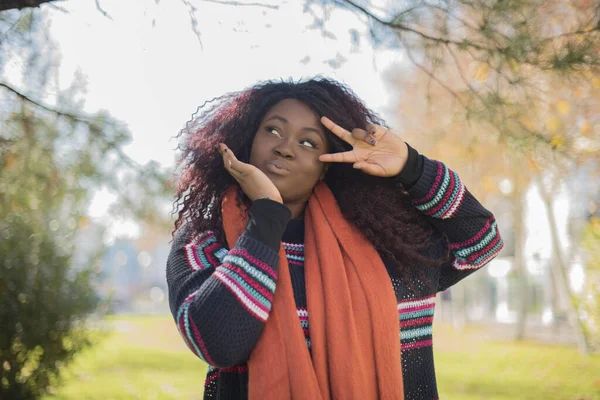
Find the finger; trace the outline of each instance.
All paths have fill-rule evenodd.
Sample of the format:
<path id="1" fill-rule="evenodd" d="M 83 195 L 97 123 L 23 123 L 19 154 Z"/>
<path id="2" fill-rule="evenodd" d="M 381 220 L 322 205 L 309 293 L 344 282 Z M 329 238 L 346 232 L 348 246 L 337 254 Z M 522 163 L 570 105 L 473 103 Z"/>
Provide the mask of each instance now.
<path id="1" fill-rule="evenodd" d="M 336 124 L 324 115 L 321 119 L 322 124 L 329 130 L 341 139 L 352 145 L 357 141 L 353 138 L 352 134 L 343 128 Z"/>
<path id="2" fill-rule="evenodd" d="M 231 173 L 236 173 L 238 174 L 242 172 L 240 169 L 240 164 L 244 164 L 238 160 L 234 154 L 224 143 L 219 146 L 222 151 L 224 165 L 227 171 Z"/>
<path id="3" fill-rule="evenodd" d="M 373 146 L 376 144 L 376 140 L 372 137 L 371 137 L 367 131 L 359 128 L 356 128 L 352 130 L 352 135 L 355 139 L 366 142 L 368 144 Z"/>
<path id="4" fill-rule="evenodd" d="M 358 161 L 356 155 L 352 150 L 347 152 L 336 153 L 324 154 L 318 157 L 321 162 L 337 162 L 354 163 Z"/>
<path id="5" fill-rule="evenodd" d="M 382 126 L 375 124 L 370 124 L 368 125 L 367 125 L 366 129 L 370 136 L 377 141 L 381 140 L 386 133 L 387 133 L 388 129 Z"/>

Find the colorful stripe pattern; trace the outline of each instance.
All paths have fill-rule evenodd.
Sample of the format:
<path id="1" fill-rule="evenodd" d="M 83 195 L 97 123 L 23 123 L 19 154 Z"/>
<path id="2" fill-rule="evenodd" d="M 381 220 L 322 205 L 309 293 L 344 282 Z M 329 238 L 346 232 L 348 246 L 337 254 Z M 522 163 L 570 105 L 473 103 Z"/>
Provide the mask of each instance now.
<path id="1" fill-rule="evenodd" d="M 440 269 L 432 269 L 427 274 L 430 279 L 421 281 L 413 288 L 391 278 L 398 300 L 399 337 L 403 354 L 403 371 L 413 373 L 406 369 L 418 363 L 418 378 L 405 380 L 406 398 L 438 399 L 433 365 L 432 332 L 436 293 L 454 284 L 485 264 L 498 254 L 503 245 L 495 218 L 470 193 L 456 174 L 439 161 L 426 159 L 423 173 L 418 181 L 408 189 L 414 205 L 447 239 L 453 255 L 452 264 L 446 264 Z M 275 253 L 269 255 L 273 259 L 257 259 L 250 254 L 266 254 L 264 246 L 253 247 L 253 242 L 244 243 L 228 252 L 223 246 L 218 245 L 213 232 L 207 232 L 192 240 L 181 240 L 178 245 L 186 244 L 182 253 L 177 248 L 176 257 L 167 265 L 171 267 L 173 298 L 179 301 L 184 296 L 184 302 L 174 310 L 177 326 L 184 340 L 193 353 L 210 365 L 205 384 L 205 398 L 213 398 L 222 393 L 239 393 L 248 378 L 248 367 L 244 365 L 230 366 L 227 357 L 231 344 L 220 335 L 211 336 L 204 323 L 212 324 L 213 320 L 206 320 L 198 308 L 200 304 L 210 311 L 218 307 L 219 295 L 234 299 L 231 313 L 237 316 L 231 319 L 234 327 L 241 325 L 259 329 L 266 320 L 271 307 L 276 279 Z M 290 268 L 300 277 L 299 270 L 294 268 L 304 266 L 304 244 L 285 242 L 284 248 Z M 309 350 L 311 349 L 308 315 L 305 302 L 297 304 L 297 316 Z M 190 281 L 198 282 L 195 288 L 199 288 L 209 278 L 211 285 L 203 285 L 204 292 L 195 292 L 186 297 Z M 294 287 L 294 292 L 305 289 L 299 280 Z M 215 360 L 227 368 L 214 367 Z M 243 343 L 246 337 L 239 337 L 237 344 Z M 186 290 L 185 294 L 179 297 L 180 290 Z"/>
<path id="2" fill-rule="evenodd" d="M 432 346 L 432 328 L 435 305 L 435 294 L 426 297 L 415 299 L 400 301 L 397 307 L 398 309 L 401 345 L 402 350 L 409 350 L 428 346 Z M 311 345 L 309 334 L 308 313 L 306 308 L 297 308 L 297 312 L 304 335 L 310 351 Z"/>
<path id="3" fill-rule="evenodd" d="M 309 334 L 309 330 L 308 313 L 306 308 L 305 308 L 299 307 L 301 308 L 297 308 L 297 314 L 300 321 L 301 327 L 303 331 L 308 348 L 311 349 L 311 343 Z"/>
<path id="4" fill-rule="evenodd" d="M 217 268 L 213 275 L 217 279 L 234 294 L 247 311 L 262 322 L 266 321 L 272 304 L 277 276 L 276 272 L 265 263 L 257 259 L 245 251 L 240 249 L 233 249 L 225 256 L 221 265 Z"/>
<path id="5" fill-rule="evenodd" d="M 227 249 L 218 243 L 214 234 L 212 231 L 208 231 L 192 239 L 189 243 L 184 246 L 184 249 L 190 268 L 195 271 L 205 269 L 215 265 L 219 265 L 227 254 Z"/>
<path id="6" fill-rule="evenodd" d="M 192 301 L 201 289 L 198 289 L 187 297 L 179 308 L 176 318 L 178 329 L 186 344 L 194 354 L 209 364 L 214 364 L 214 363 L 207 351 L 206 347 L 198 329 L 193 320 L 189 315 L 189 308 Z"/>
<path id="7" fill-rule="evenodd" d="M 304 244 L 300 244 L 290 243 L 283 242 L 283 246 L 285 251 L 287 260 L 289 265 L 295 265 L 304 266 Z"/>
<path id="8" fill-rule="evenodd" d="M 470 215 L 472 209 L 480 213 L 482 208 L 468 191 L 456 173 L 448 168 L 441 161 L 429 160 L 434 165 L 431 171 L 436 171 L 431 187 L 424 197 L 416 198 L 411 201 L 423 214 L 437 219 L 444 220 L 455 218 L 461 233 L 457 236 L 447 235 L 450 242 L 450 248 L 455 257 L 453 267 L 458 270 L 474 270 L 482 267 L 499 253 L 504 246 L 494 216 L 490 213 L 482 229 L 473 225 L 461 226 L 462 222 L 472 220 L 475 215 Z M 471 236 L 463 237 L 464 233 Z"/>
<path id="9" fill-rule="evenodd" d="M 466 188 L 456 173 L 445 166 L 442 162 L 434 161 L 437 165 L 437 174 L 433 185 L 427 194 L 421 198 L 412 200 L 413 204 L 424 214 L 435 218 L 446 219 L 453 217 L 459 208 L 465 198 Z"/>
<path id="10" fill-rule="evenodd" d="M 248 369 L 247 365 L 242 365 L 230 367 L 222 368 L 218 368 L 209 365 L 208 367 L 207 374 L 205 382 L 205 387 L 209 387 L 211 383 L 219 379 L 221 373 L 236 373 L 240 374 L 247 373 Z"/>
<path id="11" fill-rule="evenodd" d="M 400 301 L 398 305 L 399 322 L 400 326 L 401 347 L 402 351 L 425 347 L 432 346 L 432 326 L 434 314 L 435 302 L 435 294 L 429 296 L 420 298 Z"/>
<path id="12" fill-rule="evenodd" d="M 191 239 L 184 247 L 187 263 L 192 271 L 201 271 L 209 267 L 216 268 L 213 274 L 228 290 L 232 292 L 241 305 L 252 315 L 263 322 L 267 319 L 271 307 L 277 276 L 276 272 L 265 263 L 241 249 L 234 249 L 228 252 L 223 246 L 216 242 L 215 234 L 208 232 Z M 215 364 L 209 354 L 203 340 L 200 331 L 190 316 L 189 308 L 195 298 L 201 290 L 197 289 L 186 298 L 179 307 L 176 317 L 177 325 L 180 333 L 188 347 L 200 358 L 209 364 Z"/>
<path id="13" fill-rule="evenodd" d="M 500 252 L 504 245 L 499 232 L 497 224 L 493 216 L 487 220 L 483 228 L 474 236 L 469 240 L 459 243 L 451 243 L 450 248 L 455 257 L 453 264 L 454 268 L 461 270 L 477 269 L 483 266 L 495 257 Z"/>

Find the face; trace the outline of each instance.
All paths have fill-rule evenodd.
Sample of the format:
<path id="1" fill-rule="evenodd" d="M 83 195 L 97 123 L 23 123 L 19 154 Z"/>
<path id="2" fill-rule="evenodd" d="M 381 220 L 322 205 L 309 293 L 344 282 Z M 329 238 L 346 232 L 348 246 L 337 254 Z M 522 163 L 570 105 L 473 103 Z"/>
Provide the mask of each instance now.
<path id="1" fill-rule="evenodd" d="M 276 186 L 285 202 L 299 202 L 308 200 L 312 192 L 313 187 L 324 177 L 326 170 L 326 165 L 318 160 L 319 156 L 329 152 L 329 146 L 325 130 L 320 121 L 319 115 L 302 102 L 294 99 L 285 99 L 273 106 L 266 114 L 260 124 L 252 145 L 250 157 L 250 163 L 258 168 L 266 174 Z"/>

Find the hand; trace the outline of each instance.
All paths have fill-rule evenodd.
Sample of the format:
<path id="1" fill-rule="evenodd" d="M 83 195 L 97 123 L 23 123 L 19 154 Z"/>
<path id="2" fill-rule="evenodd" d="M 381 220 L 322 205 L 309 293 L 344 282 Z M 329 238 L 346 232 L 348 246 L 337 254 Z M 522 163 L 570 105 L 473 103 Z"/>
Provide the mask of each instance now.
<path id="1" fill-rule="evenodd" d="M 225 168 L 236 180 L 240 185 L 242 189 L 251 201 L 262 198 L 267 197 L 272 200 L 283 203 L 280 193 L 271 180 L 258 168 L 250 164 L 244 163 L 238 160 L 230 149 L 224 144 L 220 143 L 219 149 L 222 156 Z"/>
<path id="2" fill-rule="evenodd" d="M 353 163 L 353 167 L 361 170 L 370 175 L 382 177 L 392 177 L 398 175 L 404 167 L 408 158 L 408 146 L 400 137 L 384 127 L 373 124 L 367 125 L 366 130 L 357 128 L 353 129 L 351 133 L 336 124 L 326 117 L 322 117 L 321 121 L 326 128 L 354 148 L 346 152 L 320 155 L 319 160 L 323 162 L 338 162 Z"/>

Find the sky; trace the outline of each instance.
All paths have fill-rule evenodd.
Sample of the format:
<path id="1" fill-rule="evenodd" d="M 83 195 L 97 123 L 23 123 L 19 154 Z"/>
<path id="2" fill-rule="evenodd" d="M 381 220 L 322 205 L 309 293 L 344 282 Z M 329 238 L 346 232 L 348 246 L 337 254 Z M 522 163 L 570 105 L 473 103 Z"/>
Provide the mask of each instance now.
<path id="1" fill-rule="evenodd" d="M 87 110 L 107 109 L 116 117 L 129 124 L 134 140 L 126 152 L 141 163 L 154 160 L 166 166 L 172 163 L 174 154 L 167 145 L 170 137 L 176 134 L 200 104 L 216 96 L 243 89 L 263 79 L 298 78 L 322 74 L 345 82 L 372 108 L 381 112 L 389 100 L 382 73 L 390 64 L 402 61 L 400 53 L 381 50 L 375 53 L 366 36 L 366 27 L 355 14 L 345 11 L 335 11 L 326 23 L 326 30 L 337 39 L 322 36 L 320 29 L 308 29 L 314 18 L 302 10 L 303 1 L 297 0 L 281 4 L 277 10 L 259 7 L 236 7 L 195 0 L 202 45 L 193 32 L 188 11 L 182 2 L 160 2 L 158 6 L 152 0 L 131 2 L 101 0 L 102 7 L 113 19 L 105 18 L 96 8 L 93 1 L 67 2 L 63 3 L 69 14 L 53 10 L 51 31 L 63 54 L 61 73 L 65 86 L 72 79 L 75 68 L 79 66 L 88 78 Z M 353 49 L 349 31 L 353 27 L 362 33 L 360 50 Z"/>
<path id="2" fill-rule="evenodd" d="M 96 8 L 94 0 L 60 2 L 66 12 L 46 6 L 51 18 L 50 33 L 61 51 L 60 85 L 67 88 L 78 68 L 87 76 L 86 111 L 91 113 L 104 108 L 115 117 L 129 126 L 133 141 L 123 150 L 140 164 L 153 160 L 166 167 L 173 164 L 175 142 L 173 138 L 203 102 L 232 91 L 242 90 L 261 80 L 311 77 L 320 74 L 346 83 L 373 109 L 386 118 L 393 100 L 385 76 L 386 71 L 404 62 L 400 52 L 372 48 L 368 35 L 367 25 L 357 14 L 344 10 L 336 10 L 331 13 L 321 29 L 314 27 L 315 16 L 323 16 L 318 6 L 305 13 L 301 1 L 260 1 L 268 7 L 248 6 L 233 6 L 198 0 L 193 1 L 200 39 L 194 34 L 188 8 L 183 2 L 126 1 L 104 0 L 99 2 L 110 18 L 106 17 Z M 108 207 L 115 197 L 107 190 L 99 190 L 91 203 L 90 213 L 93 218 L 106 219 Z M 130 222 L 114 221 L 113 234 L 136 234 L 136 226 Z M 350 41 L 352 28 L 359 33 L 359 47 Z"/>

